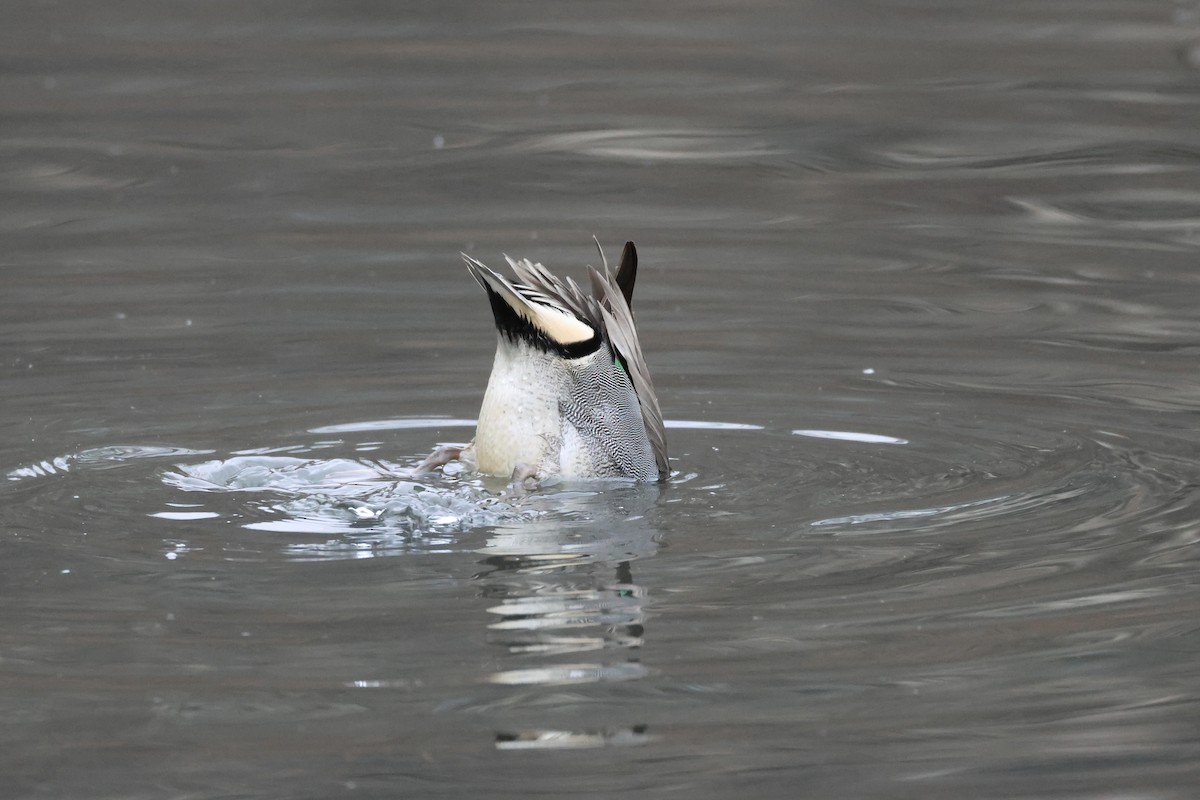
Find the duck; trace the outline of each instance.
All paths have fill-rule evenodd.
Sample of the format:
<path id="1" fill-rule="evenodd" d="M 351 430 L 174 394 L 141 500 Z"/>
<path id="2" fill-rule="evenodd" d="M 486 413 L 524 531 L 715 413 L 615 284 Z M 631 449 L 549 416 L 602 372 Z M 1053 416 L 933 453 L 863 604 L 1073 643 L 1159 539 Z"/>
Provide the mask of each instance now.
<path id="1" fill-rule="evenodd" d="M 514 485 L 557 479 L 568 481 L 619 478 L 650 482 L 666 480 L 670 473 L 663 417 L 638 337 L 631 305 L 638 264 L 637 249 L 632 241 L 626 243 L 616 272 L 611 271 L 601 249 L 602 268 L 586 267 L 590 292 L 570 278 L 559 278 L 540 263 L 504 257 L 517 280 L 511 280 L 473 257 L 461 254 L 468 270 L 488 296 L 497 334 L 497 346 L 473 441 L 464 446 L 450 445 L 437 448 L 414 472 L 427 472 L 456 460 L 479 473 L 509 478 Z"/>

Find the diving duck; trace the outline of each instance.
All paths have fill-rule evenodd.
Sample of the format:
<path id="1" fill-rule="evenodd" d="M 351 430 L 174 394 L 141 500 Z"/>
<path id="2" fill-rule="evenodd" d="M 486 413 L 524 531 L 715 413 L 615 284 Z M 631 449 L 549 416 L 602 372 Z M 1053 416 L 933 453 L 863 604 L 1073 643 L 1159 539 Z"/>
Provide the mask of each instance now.
<path id="1" fill-rule="evenodd" d="M 440 447 L 416 469 L 419 473 L 458 459 L 482 473 L 512 478 L 514 484 L 556 477 L 563 479 L 630 478 L 646 482 L 666 479 L 669 471 L 663 419 L 637 335 L 630 304 L 638 265 L 634 242 L 626 242 L 615 276 L 605 262 L 602 271 L 588 266 L 590 293 L 570 278 L 560 279 L 539 263 L 505 257 L 518 280 L 512 281 L 472 257 L 462 254 L 468 270 L 488 295 L 498 336 L 495 359 L 479 415 L 475 439 L 464 447 Z"/>

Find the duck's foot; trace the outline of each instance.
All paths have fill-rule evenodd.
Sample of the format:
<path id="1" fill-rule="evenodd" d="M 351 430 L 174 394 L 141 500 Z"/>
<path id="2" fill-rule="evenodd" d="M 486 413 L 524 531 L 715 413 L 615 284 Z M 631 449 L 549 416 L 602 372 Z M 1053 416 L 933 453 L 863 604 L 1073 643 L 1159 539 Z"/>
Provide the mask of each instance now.
<path id="1" fill-rule="evenodd" d="M 465 446 L 459 445 L 444 445 L 437 448 L 418 465 L 411 470 L 410 475 L 416 477 L 430 472 L 460 458 Z"/>
<path id="2" fill-rule="evenodd" d="M 518 463 L 514 469 L 511 477 L 510 486 L 512 492 L 519 495 L 523 494 L 527 491 L 526 480 L 536 480 L 538 477 L 538 470 L 536 466 L 525 463 Z"/>

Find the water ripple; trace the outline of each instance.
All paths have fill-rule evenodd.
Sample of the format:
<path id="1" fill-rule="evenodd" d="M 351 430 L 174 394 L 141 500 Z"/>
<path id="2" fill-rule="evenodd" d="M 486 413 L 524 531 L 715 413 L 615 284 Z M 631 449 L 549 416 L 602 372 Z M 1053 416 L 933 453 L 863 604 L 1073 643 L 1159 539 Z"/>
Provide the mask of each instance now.
<path id="1" fill-rule="evenodd" d="M 518 150 L 572 153 L 605 160 L 647 162 L 715 162 L 738 161 L 780 156 L 783 151 L 754 134 L 725 130 L 671 129 L 613 129 L 543 135 L 516 146 Z"/>
<path id="2" fill-rule="evenodd" d="M 11 481 L 41 477 L 67 472 L 75 468 L 99 468 L 118 466 L 127 461 L 139 459 L 181 457 L 207 454 L 213 451 L 174 447 L 134 445 L 113 445 L 84 450 L 78 453 L 67 454 L 9 470 L 6 477 Z"/>
<path id="3" fill-rule="evenodd" d="M 1193 232 L 1200 224 L 1200 192 L 1162 189 L 1127 189 L 1099 194 L 1064 195 L 1056 198 L 1036 197 L 1014 197 L 1009 200 L 1039 223 L 1065 225 L 1100 225 L 1148 231 L 1176 231 Z"/>
<path id="4" fill-rule="evenodd" d="M 1039 149 L 1022 149 L 1015 152 L 1003 152 L 1013 146 L 1002 141 L 982 141 L 974 137 L 968 140 L 914 142 L 904 146 L 895 146 L 880 153 L 880 160 L 884 163 L 910 170 L 965 171 L 1003 171 L 1016 173 L 1049 174 L 1072 172 L 1094 175 L 1098 172 L 1127 171 L 1132 168 L 1194 166 L 1200 163 L 1200 148 L 1154 142 L 1120 142 L 1060 147 L 1049 146 Z"/>

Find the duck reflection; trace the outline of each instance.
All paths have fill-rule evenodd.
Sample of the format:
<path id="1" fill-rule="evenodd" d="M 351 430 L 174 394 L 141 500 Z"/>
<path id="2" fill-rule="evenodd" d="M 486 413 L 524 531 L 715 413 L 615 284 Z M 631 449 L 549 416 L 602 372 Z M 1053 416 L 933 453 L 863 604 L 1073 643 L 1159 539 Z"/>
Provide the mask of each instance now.
<path id="1" fill-rule="evenodd" d="M 561 492 L 536 498 L 555 511 L 534 522 L 495 530 L 479 553 L 486 568 L 476 576 L 489 600 L 488 642 L 503 648 L 512 665 L 487 676 L 490 683 L 518 687 L 557 687 L 638 680 L 648 673 L 639 656 L 645 637 L 645 588 L 634 582 L 633 562 L 657 553 L 656 532 L 648 519 L 661 491 L 655 486 L 612 487 L 595 493 Z M 585 747 L 640 743 L 649 739 L 643 725 L 633 724 L 577 730 L 535 728 L 497 733 L 496 746 L 502 749 Z"/>

